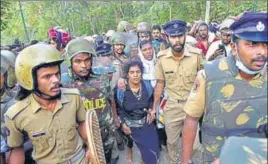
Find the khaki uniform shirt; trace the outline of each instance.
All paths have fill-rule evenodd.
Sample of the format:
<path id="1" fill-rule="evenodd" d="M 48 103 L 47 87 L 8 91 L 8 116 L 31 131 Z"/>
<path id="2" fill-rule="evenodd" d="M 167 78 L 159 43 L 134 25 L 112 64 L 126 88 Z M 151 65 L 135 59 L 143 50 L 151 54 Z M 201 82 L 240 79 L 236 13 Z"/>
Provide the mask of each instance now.
<path id="1" fill-rule="evenodd" d="M 165 84 L 169 98 L 171 99 L 178 100 L 187 100 L 197 74 L 198 70 L 200 70 L 202 66 L 203 58 L 202 60 L 201 50 L 198 49 L 190 46 L 190 45 L 185 44 L 184 53 L 182 57 L 178 60 L 177 61 L 172 53 L 172 52 L 171 48 L 166 49 L 168 50 L 160 51 L 158 55 L 158 60 L 156 65 L 155 74 L 155 78 L 159 80 L 165 80 Z"/>
<path id="2" fill-rule="evenodd" d="M 1 113 L 1 123 L 5 122 L 4 121 L 3 119 L 5 106 L 6 106 L 7 102 L 3 102 L 6 98 L 8 96 L 6 92 L 4 92 L 1 96 L 1 107 L 0 111 Z M 2 128 L 2 123 L 1 126 Z"/>
<path id="3" fill-rule="evenodd" d="M 70 159 L 80 152 L 84 144 L 84 142 L 78 131 L 78 123 L 85 121 L 86 112 L 84 108 L 77 89 L 62 89 L 61 99 L 57 103 L 54 111 L 47 110 L 40 106 L 33 96 L 33 94 L 11 106 L 5 115 L 5 123 L 10 132 L 9 136 L 7 138 L 8 146 L 12 148 L 23 146 L 23 135 L 27 134 L 32 142 L 34 150 L 32 156 L 38 162 L 47 164 L 64 162 Z"/>
<path id="4" fill-rule="evenodd" d="M 196 117 L 198 118 L 202 116 L 205 111 L 206 108 L 205 103 L 206 105 L 206 98 L 205 100 L 206 94 L 206 77 L 205 72 L 206 71 L 203 70 L 199 71 L 193 87 L 189 97 L 185 105 L 184 110 L 186 113 L 187 114 L 192 117 Z M 241 80 L 243 80 L 239 73 L 237 74 L 235 78 Z M 262 73 L 261 73 L 252 78 L 255 79 L 260 78 L 262 75 Z M 219 91 L 220 93 L 220 90 Z"/>

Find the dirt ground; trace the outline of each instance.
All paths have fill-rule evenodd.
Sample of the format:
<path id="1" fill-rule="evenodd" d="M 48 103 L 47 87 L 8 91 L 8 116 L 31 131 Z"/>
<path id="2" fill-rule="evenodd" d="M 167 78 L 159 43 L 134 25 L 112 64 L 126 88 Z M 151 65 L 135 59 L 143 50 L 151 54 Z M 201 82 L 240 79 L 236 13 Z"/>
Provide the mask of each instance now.
<path id="1" fill-rule="evenodd" d="M 164 146 L 160 154 L 160 163 L 158 164 L 169 164 L 169 159 L 166 146 L 165 148 Z M 135 144 L 134 143 L 133 156 L 133 160 L 134 164 L 141 164 L 141 156 L 139 150 Z M 126 147 L 124 151 L 120 151 L 119 160 L 117 164 L 127 164 L 127 149 Z M 201 150 L 197 152 L 193 159 L 194 164 L 200 164 L 201 158 Z M 179 151 L 181 154 L 181 140 L 179 140 Z"/>

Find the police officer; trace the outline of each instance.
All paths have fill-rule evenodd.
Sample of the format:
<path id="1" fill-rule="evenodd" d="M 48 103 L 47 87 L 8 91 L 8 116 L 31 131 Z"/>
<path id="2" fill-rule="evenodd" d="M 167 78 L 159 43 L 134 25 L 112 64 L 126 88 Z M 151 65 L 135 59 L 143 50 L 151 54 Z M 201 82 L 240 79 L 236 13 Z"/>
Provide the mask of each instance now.
<path id="1" fill-rule="evenodd" d="M 69 66 L 69 74 L 66 73 L 62 75 L 63 81 L 63 86 L 73 88 L 78 88 L 80 91 L 84 106 L 85 110 L 95 110 L 98 116 L 99 120 L 101 134 L 107 163 L 111 162 L 112 150 L 115 140 L 113 131 L 114 131 L 113 121 L 112 114 L 112 103 L 114 102 L 112 96 L 109 78 L 108 77 L 108 72 L 93 72 L 94 68 L 97 63 L 94 63 L 97 57 L 94 49 L 94 45 L 88 41 L 81 38 L 77 38 L 69 42 L 66 48 L 66 62 Z"/>
<path id="2" fill-rule="evenodd" d="M 232 55 L 222 59 L 207 63 L 204 67 L 198 74 L 194 86 L 184 109 L 187 114 L 183 132 L 183 164 L 187 163 L 192 156 L 192 150 L 193 140 L 196 133 L 197 124 L 200 117 L 204 114 L 202 126 L 202 143 L 204 150 L 202 163 L 210 163 L 215 159 L 219 157 L 220 150 L 226 138 L 233 135 L 240 136 L 265 137 L 264 133 L 258 133 L 257 127 L 267 122 L 267 44 L 268 40 L 267 33 L 267 13 L 261 13 L 249 12 L 244 14 L 241 18 L 233 23 L 230 28 L 233 32 L 231 47 L 232 47 Z"/>
<path id="3" fill-rule="evenodd" d="M 12 106 L 8 110 L 5 115 L 5 124 L 7 127 L 7 140 L 8 146 L 12 149 L 10 153 L 10 164 L 17 164 L 24 163 L 23 139 L 25 135 L 29 136 L 34 148 L 32 156 L 37 163 L 70 163 L 79 164 L 86 161 L 86 153 L 84 149 L 85 142 L 87 139 L 85 128 L 85 115 L 86 113 L 79 95 L 79 91 L 75 89 L 68 89 L 60 88 L 60 70 L 59 66 L 62 60 L 58 51 L 54 48 L 45 44 L 37 44 L 28 47 L 21 51 L 16 60 L 15 67 L 15 72 L 20 89 L 16 98 L 18 101 Z M 90 154 L 88 151 L 87 156 Z"/>
<path id="4" fill-rule="evenodd" d="M 98 58 L 95 58 L 93 70 L 94 73 L 97 74 L 101 75 L 103 73 L 108 73 L 109 77 L 109 81 L 111 81 L 113 76 L 113 75 L 116 71 L 112 63 L 114 58 L 113 57 L 112 45 L 108 43 L 104 43 L 100 45 L 96 48 L 96 51 Z"/>
<path id="5" fill-rule="evenodd" d="M 4 125 L 4 114 L 6 111 L 12 99 L 15 95 L 16 94 L 13 94 L 12 90 L 15 86 L 16 82 L 15 73 L 14 65 L 15 67 L 15 59 L 16 57 L 14 53 L 10 51 L 6 50 L 1 50 L 1 74 L 0 83 L 1 89 L 0 87 L 1 105 L 1 159 L 3 162 L 4 164 L 4 158 L 5 154 L 9 149 L 6 142 L 6 135 L 5 133 L 6 129 Z"/>
<path id="6" fill-rule="evenodd" d="M 120 21 L 117 27 L 117 31 L 120 32 L 129 32 L 134 31 L 134 26 L 130 23 L 126 21 Z"/>
<path id="7" fill-rule="evenodd" d="M 126 46 L 126 39 L 123 33 L 119 32 L 116 32 L 112 35 L 111 40 L 113 52 L 114 61 L 113 62 L 113 66 L 115 67 L 116 71 L 113 75 L 112 81 L 111 84 L 112 88 L 114 88 L 116 86 L 117 82 L 119 79 L 124 77 L 124 63 L 128 62 L 130 59 L 130 58 L 124 51 L 124 50 Z"/>
<path id="8" fill-rule="evenodd" d="M 115 67 L 113 65 L 113 55 L 112 46 L 109 44 L 105 43 L 96 48 L 96 53 L 97 53 L 99 57 L 94 59 L 98 59 L 93 61 L 93 70 L 94 74 L 98 74 L 100 75 L 106 73 L 108 73 L 109 77 L 109 80 L 112 80 L 114 75 L 116 71 Z M 114 134 L 116 139 L 114 142 L 113 148 L 112 151 L 112 157 L 110 164 L 115 164 L 119 158 L 119 150 L 124 150 L 124 143 L 123 136 L 121 132 L 118 128 L 120 127 L 120 124 L 118 119 L 114 119 L 115 127 L 112 127 L 116 130 L 114 130 Z M 117 112 L 116 107 L 113 107 L 112 110 L 113 118 L 117 118 Z"/>
<path id="9" fill-rule="evenodd" d="M 139 22 L 137 25 L 137 33 L 139 40 L 139 41 L 148 40 L 146 41 L 152 40 L 152 27 L 150 23 L 146 22 Z"/>
<path id="10" fill-rule="evenodd" d="M 112 45 L 108 43 L 104 43 L 100 44 L 100 45 L 96 47 L 96 52 L 98 57 L 111 57 L 113 53 L 112 49 Z"/>
<path id="11" fill-rule="evenodd" d="M 178 144 L 178 140 L 182 130 L 183 122 L 185 115 L 183 108 L 192 88 L 197 71 L 201 69 L 202 58 L 201 51 L 198 49 L 185 44 L 186 32 L 186 22 L 179 20 L 173 20 L 164 25 L 163 28 L 168 38 L 169 43 L 171 47 L 166 50 L 160 51 L 155 71 L 155 78 L 157 79 L 157 83 L 155 87 L 154 96 L 154 111 L 155 111 L 165 86 L 167 91 L 168 96 L 169 96 L 164 110 L 165 126 L 167 137 L 167 145 L 170 159 L 172 164 L 179 164 Z"/>
<path id="12" fill-rule="evenodd" d="M 16 82 L 15 71 L 15 61 L 16 57 L 14 53 L 10 51 L 6 50 L 1 50 L 1 74 L 6 77 L 2 79 L 5 79 L 3 88 L 1 88 L 1 93 L 5 93 L 3 91 L 9 92 L 14 88 L 17 81 Z"/>
<path id="13" fill-rule="evenodd" d="M 139 52 L 139 43 L 144 40 L 151 41 L 152 39 L 152 33 L 151 35 L 152 29 L 151 24 L 147 22 L 139 22 L 137 25 L 136 29 L 137 31 L 138 41 L 129 46 L 129 50 L 128 51 L 130 56 L 136 56 Z"/>
<path id="14" fill-rule="evenodd" d="M 4 115 L 9 108 L 10 106 L 14 105 L 16 100 L 14 98 L 18 91 L 18 87 L 16 87 L 17 79 L 16 81 L 15 70 L 15 61 L 16 57 L 14 53 L 10 51 L 6 50 L 1 50 L 1 70 L 3 74 L 2 73 L 1 80 L 2 83 L 0 92 L 1 98 L 1 143 L 2 141 L 1 147 L 5 149 L 5 151 L 1 151 L 1 153 L 5 152 L 10 150 L 6 143 L 6 139 L 8 132 L 7 134 L 8 131 L 4 124 Z M 30 163 L 28 164 L 34 163 L 34 162 L 31 156 L 32 150 L 32 145 L 27 136 L 25 136 L 24 139 L 24 143 L 23 145 L 25 153 L 25 163 Z M 8 157 L 8 153 L 6 153 L 6 159 L 7 163 L 9 161 Z"/>

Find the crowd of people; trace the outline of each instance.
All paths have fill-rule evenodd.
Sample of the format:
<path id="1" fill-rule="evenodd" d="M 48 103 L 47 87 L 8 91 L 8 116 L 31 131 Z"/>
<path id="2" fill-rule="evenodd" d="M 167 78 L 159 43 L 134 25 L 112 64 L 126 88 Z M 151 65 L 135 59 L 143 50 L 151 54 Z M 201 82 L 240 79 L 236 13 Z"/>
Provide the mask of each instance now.
<path id="1" fill-rule="evenodd" d="M 49 164 L 64 163 L 81 164 L 88 163 L 94 158 L 89 148 L 93 143 L 89 143 L 86 128 L 86 112 L 93 109 L 97 114 L 106 164 L 114 164 L 118 163 L 120 151 L 127 150 L 126 162 L 132 164 L 138 162 L 133 160 L 133 145 L 136 144 L 141 154 L 141 160 L 137 163 L 152 164 L 158 164 L 160 160 L 160 153 L 166 146 L 169 158 L 166 164 L 192 164 L 194 156 L 197 152 L 201 152 L 202 157 L 198 162 L 202 164 L 211 163 L 219 164 L 246 163 L 253 161 L 257 163 L 267 163 L 267 137 L 268 133 L 267 118 L 267 65 L 268 23 L 267 12 L 246 12 L 238 16 L 228 17 L 220 23 L 213 22 L 208 24 L 203 21 L 197 21 L 191 24 L 181 20 L 172 20 L 163 25 L 152 25 L 148 22 L 139 22 L 136 26 L 126 21 L 120 21 L 116 30 L 110 30 L 103 34 L 75 38 L 61 27 L 50 28 L 47 33 L 48 41 L 42 41 L 33 40 L 27 46 L 15 39 L 14 45 L 1 47 L 1 163 L 16 164 Z"/>

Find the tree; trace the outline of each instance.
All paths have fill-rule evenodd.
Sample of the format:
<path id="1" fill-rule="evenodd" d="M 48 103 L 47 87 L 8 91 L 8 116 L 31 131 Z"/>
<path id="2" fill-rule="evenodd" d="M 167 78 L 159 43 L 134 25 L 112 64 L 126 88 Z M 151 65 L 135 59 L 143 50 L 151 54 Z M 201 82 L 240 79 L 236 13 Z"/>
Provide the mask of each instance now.
<path id="1" fill-rule="evenodd" d="M 135 25 L 141 21 L 147 21 L 153 24 L 158 24 L 163 25 L 171 19 L 181 19 L 191 23 L 200 19 L 204 20 L 205 14 L 205 0 L 197 1 L 137 1 L 133 2 L 113 1 L 109 2 L 80 0 L 82 1 L 25 1 L 21 2 L 23 9 L 27 30 L 29 34 L 30 40 L 35 39 L 42 41 L 47 40 L 47 30 L 52 27 L 56 26 L 60 26 L 70 32 L 74 36 L 80 36 L 96 34 L 100 34 L 110 29 L 116 29 L 118 22 L 124 20 L 129 21 Z M 14 38 L 18 38 L 23 41 L 26 40 L 20 15 L 19 10 L 18 2 L 12 1 L 14 2 L 1 1 L 1 43 L 7 44 L 13 42 Z M 261 1 L 252 0 L 246 1 L 217 1 L 213 0 L 211 4 L 210 21 L 215 20 L 220 21 L 231 15 L 237 15 L 243 11 L 257 9 L 257 11 L 263 11 L 267 10 L 267 1 Z"/>

